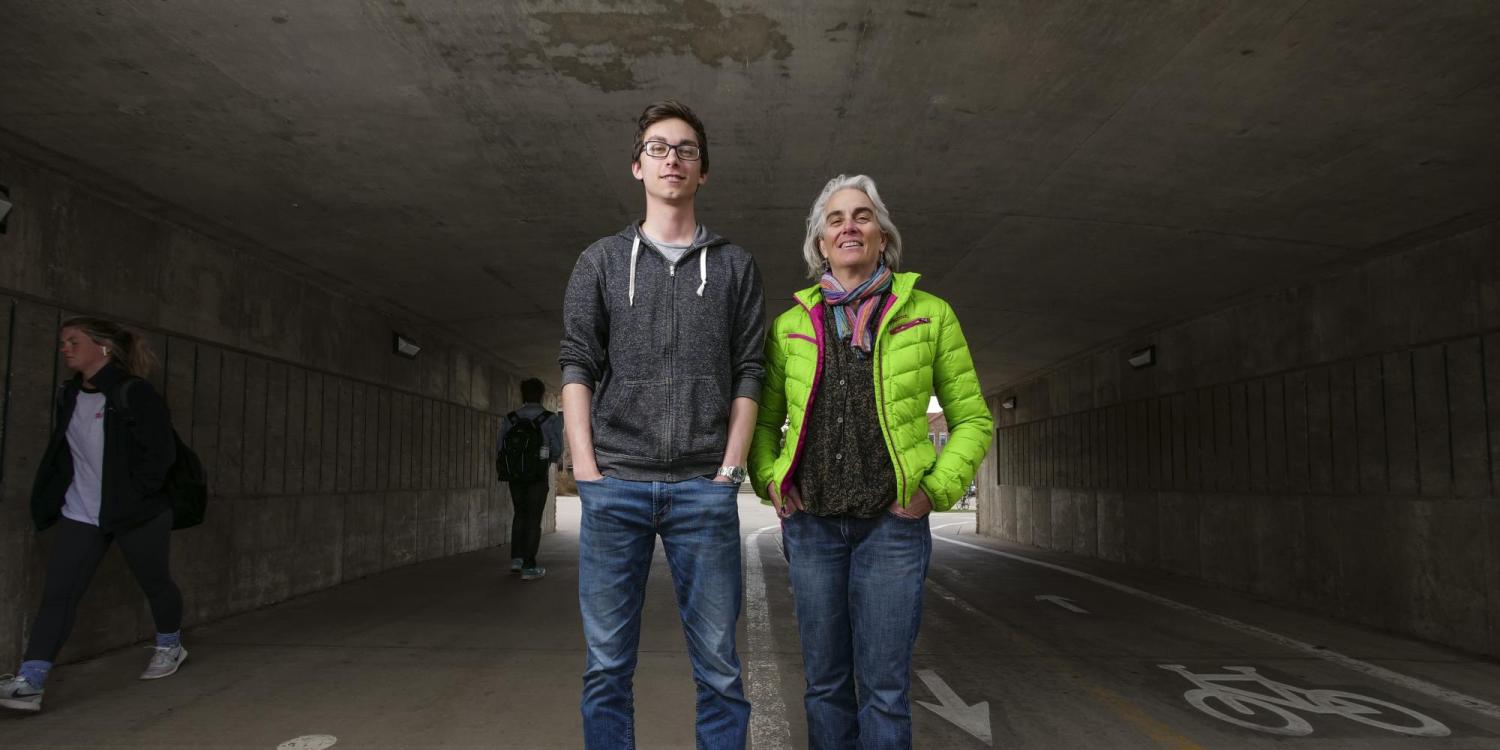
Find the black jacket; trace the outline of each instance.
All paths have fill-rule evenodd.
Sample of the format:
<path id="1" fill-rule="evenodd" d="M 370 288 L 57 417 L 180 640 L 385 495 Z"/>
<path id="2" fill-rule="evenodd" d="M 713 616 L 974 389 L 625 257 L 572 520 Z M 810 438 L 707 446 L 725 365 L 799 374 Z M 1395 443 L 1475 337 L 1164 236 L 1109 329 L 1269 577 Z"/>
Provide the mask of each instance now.
<path id="1" fill-rule="evenodd" d="M 163 482 L 177 455 L 167 404 L 148 381 L 138 379 L 127 387 L 126 410 L 116 406 L 116 386 L 130 375 L 112 361 L 94 375 L 90 385 L 107 396 L 104 423 L 104 459 L 99 527 L 107 532 L 131 528 L 171 509 L 171 501 L 163 491 Z M 66 435 L 82 384 L 82 375 L 76 375 L 59 387 L 53 433 L 43 457 L 32 490 L 32 514 L 37 530 L 43 530 L 58 522 L 66 495 L 73 478 L 73 462 Z"/>

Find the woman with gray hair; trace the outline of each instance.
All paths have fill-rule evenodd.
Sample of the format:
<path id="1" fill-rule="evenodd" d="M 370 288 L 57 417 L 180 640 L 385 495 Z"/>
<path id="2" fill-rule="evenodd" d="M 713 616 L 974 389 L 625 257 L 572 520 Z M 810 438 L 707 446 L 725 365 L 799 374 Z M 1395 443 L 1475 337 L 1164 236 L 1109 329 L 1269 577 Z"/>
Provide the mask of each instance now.
<path id="1" fill-rule="evenodd" d="M 922 610 L 922 590 L 931 551 L 928 512 L 947 509 L 963 496 L 990 444 L 992 424 L 962 331 L 949 304 L 916 287 L 919 274 L 897 272 L 902 259 L 902 238 L 870 177 L 840 175 L 823 187 L 808 216 L 803 251 L 810 275 L 820 283 L 796 293 L 797 304 L 776 319 L 765 344 L 765 379 L 749 462 L 755 488 L 780 514 L 808 685 L 805 696 L 810 748 L 910 748 L 909 668 Z M 951 436 L 940 456 L 928 436 L 927 406 L 934 391 L 943 409 Z"/>

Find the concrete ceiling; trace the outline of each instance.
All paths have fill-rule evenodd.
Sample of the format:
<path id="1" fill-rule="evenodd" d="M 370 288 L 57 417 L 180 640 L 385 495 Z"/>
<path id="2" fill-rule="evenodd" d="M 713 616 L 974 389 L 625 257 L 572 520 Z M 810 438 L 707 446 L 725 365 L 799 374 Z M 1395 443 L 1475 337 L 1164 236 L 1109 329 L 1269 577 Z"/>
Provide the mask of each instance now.
<path id="1" fill-rule="evenodd" d="M 648 100 L 675 95 L 704 116 L 713 146 L 711 178 L 700 198 L 700 219 L 754 251 L 766 280 L 770 308 L 780 311 L 804 280 L 798 250 L 805 212 L 825 179 L 844 171 L 874 175 L 908 243 L 907 266 L 956 305 L 990 389 L 1119 335 L 1322 274 L 1495 214 L 1500 195 L 1500 4 L 1485 0 L 1124 0 L 1021 2 L 838 2 L 331 0 L 295 3 L 165 0 L 0 2 L 0 138 L 28 146 L 66 171 L 83 167 L 143 192 L 209 228 L 244 237 L 443 325 L 525 370 L 553 376 L 564 282 L 580 249 L 641 213 L 641 191 L 627 169 L 634 117 Z"/>

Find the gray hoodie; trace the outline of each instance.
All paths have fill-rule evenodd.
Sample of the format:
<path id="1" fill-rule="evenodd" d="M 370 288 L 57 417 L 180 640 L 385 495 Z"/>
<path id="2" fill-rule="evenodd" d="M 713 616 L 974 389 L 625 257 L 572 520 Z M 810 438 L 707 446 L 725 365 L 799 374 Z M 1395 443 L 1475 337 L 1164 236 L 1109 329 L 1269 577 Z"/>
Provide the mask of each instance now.
<path id="1" fill-rule="evenodd" d="M 759 271 L 750 253 L 711 232 L 700 231 L 691 249 L 671 264 L 631 224 L 617 234 L 595 242 L 580 255 L 566 290 L 563 313 L 564 331 L 559 359 L 564 384 L 580 383 L 593 389 L 591 416 L 596 459 L 601 473 L 621 479 L 640 481 L 677 481 L 717 473 L 725 449 L 731 400 L 740 396 L 758 400 L 763 373 L 764 301 Z"/>

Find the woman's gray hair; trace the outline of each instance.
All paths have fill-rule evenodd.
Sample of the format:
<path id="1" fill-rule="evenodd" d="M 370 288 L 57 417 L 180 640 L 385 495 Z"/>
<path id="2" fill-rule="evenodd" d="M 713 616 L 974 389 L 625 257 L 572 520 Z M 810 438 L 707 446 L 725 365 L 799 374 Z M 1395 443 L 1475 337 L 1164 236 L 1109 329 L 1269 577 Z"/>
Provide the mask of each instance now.
<path id="1" fill-rule="evenodd" d="M 818 250 L 817 243 L 823 228 L 823 214 L 832 195 L 843 189 L 858 189 L 869 198 L 874 207 L 877 221 L 888 240 L 883 254 L 887 267 L 894 271 L 899 270 L 902 251 L 902 241 L 900 233 L 894 224 L 872 178 L 865 175 L 846 176 L 841 174 L 829 181 L 816 199 L 807 218 L 806 233 L 802 250 L 810 278 L 818 278 L 823 273 L 824 265 L 823 257 Z"/>

